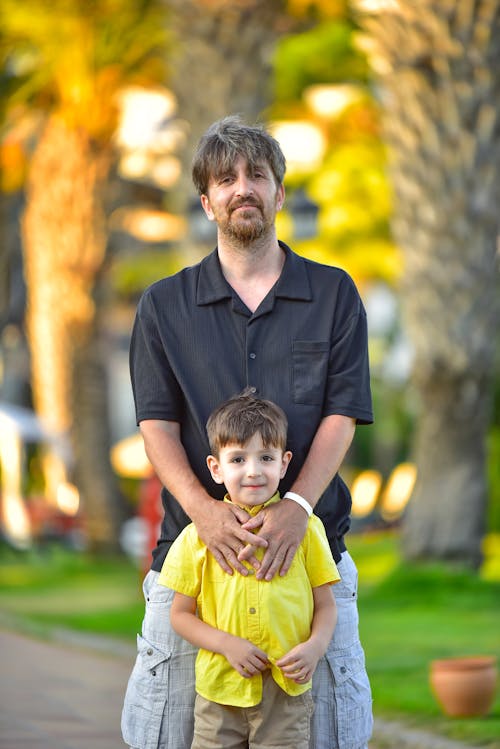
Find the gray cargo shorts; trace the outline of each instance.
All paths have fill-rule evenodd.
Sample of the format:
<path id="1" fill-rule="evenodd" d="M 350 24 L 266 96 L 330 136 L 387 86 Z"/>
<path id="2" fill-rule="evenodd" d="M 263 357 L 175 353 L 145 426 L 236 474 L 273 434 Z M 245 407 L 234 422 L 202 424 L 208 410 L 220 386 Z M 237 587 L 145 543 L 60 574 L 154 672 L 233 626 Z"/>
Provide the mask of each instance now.
<path id="1" fill-rule="evenodd" d="M 143 586 L 146 603 L 146 611 L 141 633 L 138 637 L 138 654 L 127 688 L 122 716 L 122 731 L 124 742 L 134 749 L 189 749 L 192 741 L 195 691 L 194 664 L 197 650 L 171 630 L 169 612 L 174 592 L 157 583 L 159 573 L 150 570 L 145 579 Z M 311 730 L 311 749 L 364 749 L 371 735 L 372 727 L 372 709 L 371 692 L 358 632 L 357 587 L 357 570 L 348 552 L 344 552 L 338 567 L 342 581 L 333 586 L 338 612 L 338 620 L 334 636 L 326 654 L 320 661 L 314 675 L 312 692 L 315 706 Z"/>

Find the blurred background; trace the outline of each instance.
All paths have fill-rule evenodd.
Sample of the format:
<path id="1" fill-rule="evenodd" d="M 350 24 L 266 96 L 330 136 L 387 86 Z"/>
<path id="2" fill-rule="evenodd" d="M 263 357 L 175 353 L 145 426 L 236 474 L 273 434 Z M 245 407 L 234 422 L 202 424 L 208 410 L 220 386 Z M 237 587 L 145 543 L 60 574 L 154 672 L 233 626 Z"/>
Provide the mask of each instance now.
<path id="1" fill-rule="evenodd" d="M 369 593 L 387 603 L 377 639 L 366 644 L 370 668 L 376 676 L 384 634 L 391 602 L 414 590 L 416 599 L 438 589 L 436 621 L 461 589 L 484 603 L 492 621 L 500 599 L 500 455 L 498 226 L 500 189 L 500 2 L 483 0 L 410 3 L 402 0 L 31 0 L 1 0 L 0 159 L 0 515 L 2 570 L 7 591 L 47 571 L 47 581 L 104 560 L 146 570 L 160 521 L 159 488 L 137 434 L 128 371 L 129 338 L 137 300 L 148 283 L 197 261 L 214 247 L 213 227 L 205 218 L 190 182 L 190 162 L 197 139 L 211 122 L 232 112 L 268 124 L 287 156 L 286 205 L 278 217 L 278 236 L 303 256 L 344 268 L 355 280 L 368 312 L 375 425 L 359 428 L 342 472 L 353 493 L 353 520 L 349 546 L 355 548 L 370 612 Z M 478 640 L 446 639 L 445 627 L 423 659 L 391 664 L 403 674 L 423 670 L 429 656 L 470 650 L 500 652 L 499 638 L 490 626 Z M 105 631 L 114 617 L 102 607 L 101 624 L 81 625 Z M 383 707 L 395 709 L 390 697 L 374 686 Z M 141 604 L 133 599 L 132 622 Z M 132 637 L 137 626 L 124 617 Z"/>

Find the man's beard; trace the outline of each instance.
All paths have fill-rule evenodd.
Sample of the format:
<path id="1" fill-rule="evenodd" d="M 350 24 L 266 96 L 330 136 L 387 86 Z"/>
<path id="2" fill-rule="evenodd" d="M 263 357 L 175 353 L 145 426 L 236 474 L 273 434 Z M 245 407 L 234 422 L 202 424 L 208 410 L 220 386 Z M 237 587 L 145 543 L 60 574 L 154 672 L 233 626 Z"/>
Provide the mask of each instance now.
<path id="1" fill-rule="evenodd" d="M 261 206 L 253 204 L 258 210 L 258 214 L 254 209 L 252 217 L 244 218 L 236 216 L 236 220 L 233 215 L 238 205 L 234 206 L 230 211 L 228 218 L 220 223 L 219 227 L 222 233 L 228 237 L 241 243 L 248 243 L 260 239 L 265 234 L 272 223 L 266 217 Z M 249 204 L 247 200 L 245 204 Z"/>

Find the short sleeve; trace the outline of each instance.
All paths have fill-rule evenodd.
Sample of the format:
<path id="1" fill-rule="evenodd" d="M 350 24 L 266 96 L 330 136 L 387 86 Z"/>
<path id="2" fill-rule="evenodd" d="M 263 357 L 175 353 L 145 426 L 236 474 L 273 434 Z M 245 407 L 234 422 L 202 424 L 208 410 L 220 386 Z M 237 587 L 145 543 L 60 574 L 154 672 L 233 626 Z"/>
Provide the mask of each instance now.
<path id="1" fill-rule="evenodd" d="M 325 584 L 338 582 L 340 578 L 338 570 L 332 555 L 324 527 L 322 522 L 314 513 L 309 519 L 304 544 L 305 563 L 310 582 L 312 587 L 317 587 Z"/>
<path id="2" fill-rule="evenodd" d="M 206 547 L 200 542 L 194 525 L 190 523 L 181 533 L 173 543 L 164 561 L 158 581 L 160 584 L 191 597 L 197 598 L 200 592 L 202 572 L 206 551 Z"/>
<path id="3" fill-rule="evenodd" d="M 373 422 L 368 351 L 368 337 L 366 313 L 358 292 L 351 278 L 346 273 L 342 281 L 335 312 L 330 348 L 327 387 L 324 410 L 324 415 L 339 414 L 356 418 L 358 424 L 368 424 Z"/>
<path id="4" fill-rule="evenodd" d="M 180 418 L 179 405 L 182 401 L 179 385 L 170 366 L 161 337 L 157 314 L 151 292 L 147 290 L 142 297 L 138 306 L 131 336 L 130 355 L 130 372 L 136 412 L 137 423 L 145 419 L 157 419 L 178 421 Z"/>

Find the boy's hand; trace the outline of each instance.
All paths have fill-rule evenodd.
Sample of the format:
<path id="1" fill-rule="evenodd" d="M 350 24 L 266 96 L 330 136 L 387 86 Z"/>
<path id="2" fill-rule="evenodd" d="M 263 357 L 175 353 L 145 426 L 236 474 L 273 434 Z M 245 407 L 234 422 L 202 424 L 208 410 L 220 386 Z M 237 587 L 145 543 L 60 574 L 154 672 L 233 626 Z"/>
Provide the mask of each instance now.
<path id="1" fill-rule="evenodd" d="M 242 525 L 244 530 L 253 530 L 260 527 L 259 537 L 267 542 L 267 548 L 257 573 L 256 578 L 270 581 L 279 570 L 280 576 L 284 576 L 290 567 L 297 549 L 303 538 L 307 528 L 308 518 L 307 513 L 296 503 L 288 499 L 283 499 L 278 502 L 270 505 Z M 239 560 L 250 560 L 253 555 L 255 542 L 247 545 L 238 555 Z"/>
<path id="2" fill-rule="evenodd" d="M 245 678 L 249 678 L 269 667 L 269 662 L 266 653 L 247 640 L 233 635 L 227 634 L 224 640 L 224 644 L 221 651 L 233 668 L 237 670 L 239 674 Z"/>
<path id="3" fill-rule="evenodd" d="M 276 665 L 282 670 L 284 676 L 299 684 L 303 684 L 307 682 L 312 678 L 318 662 L 324 652 L 319 645 L 312 640 L 309 640 L 296 646 L 281 658 L 276 661 Z"/>
<path id="4" fill-rule="evenodd" d="M 242 550 L 252 544 L 252 552 L 245 558 L 257 571 L 260 565 L 253 552 L 254 547 L 267 547 L 267 541 L 262 537 L 250 532 L 243 524 L 249 519 L 248 513 L 231 503 L 213 500 L 201 503 L 196 509 L 196 513 L 192 513 L 192 518 L 199 536 L 206 545 L 224 571 L 232 576 L 234 570 L 244 575 L 248 575 L 248 570 L 241 562 L 238 555 Z"/>

